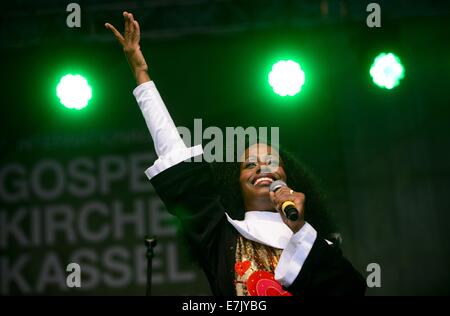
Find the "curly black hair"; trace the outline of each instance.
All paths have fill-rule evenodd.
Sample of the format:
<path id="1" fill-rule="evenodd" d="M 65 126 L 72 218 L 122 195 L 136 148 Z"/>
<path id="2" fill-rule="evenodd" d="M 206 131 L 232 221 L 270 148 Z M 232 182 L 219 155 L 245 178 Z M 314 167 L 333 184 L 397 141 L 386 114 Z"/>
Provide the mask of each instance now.
<path id="1" fill-rule="evenodd" d="M 305 165 L 297 159 L 288 151 L 281 149 L 277 149 L 283 162 L 285 171 L 287 176 L 287 183 L 289 187 L 296 191 L 305 194 L 305 220 L 309 222 L 317 231 L 321 235 L 329 238 L 338 232 L 336 222 L 332 219 L 332 215 L 325 202 L 325 194 L 318 184 L 318 182 Z M 232 218 L 240 220 L 244 218 L 245 212 L 241 188 L 239 180 L 240 172 L 240 162 L 213 162 L 211 165 L 216 182 L 217 187 L 221 193 L 222 202 L 228 213 Z M 269 142 L 263 142 L 270 146 Z"/>

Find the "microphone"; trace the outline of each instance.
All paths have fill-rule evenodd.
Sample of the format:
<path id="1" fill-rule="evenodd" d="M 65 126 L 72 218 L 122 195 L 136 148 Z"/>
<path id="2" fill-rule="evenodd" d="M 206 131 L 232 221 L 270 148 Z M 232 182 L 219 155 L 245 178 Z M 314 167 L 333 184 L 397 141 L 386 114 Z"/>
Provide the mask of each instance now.
<path id="1" fill-rule="evenodd" d="M 294 202 L 290 201 L 284 201 L 281 206 L 282 211 L 286 216 L 289 220 L 294 221 L 298 220 L 299 216 L 299 213 Z M 269 188 L 270 192 L 275 192 L 282 187 L 287 187 L 286 183 L 281 180 L 277 180 L 271 183 Z"/>

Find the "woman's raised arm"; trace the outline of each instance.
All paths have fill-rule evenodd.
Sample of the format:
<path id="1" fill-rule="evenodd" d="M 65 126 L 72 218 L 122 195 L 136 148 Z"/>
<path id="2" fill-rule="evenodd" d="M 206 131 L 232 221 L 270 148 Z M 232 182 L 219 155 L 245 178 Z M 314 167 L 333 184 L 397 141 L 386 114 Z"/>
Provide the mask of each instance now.
<path id="1" fill-rule="evenodd" d="M 146 170 L 147 177 L 151 178 L 163 171 L 170 168 L 183 161 L 202 154 L 202 150 L 201 145 L 187 148 L 180 135 L 154 83 L 150 78 L 148 74 L 148 67 L 139 45 L 140 39 L 140 26 L 131 13 L 123 12 L 125 23 L 125 28 L 123 36 L 111 23 L 105 23 L 105 27 L 111 30 L 117 40 L 121 45 L 134 75 L 138 86 L 132 91 L 139 106 L 153 140 L 156 154 L 158 158 L 151 167 Z"/>

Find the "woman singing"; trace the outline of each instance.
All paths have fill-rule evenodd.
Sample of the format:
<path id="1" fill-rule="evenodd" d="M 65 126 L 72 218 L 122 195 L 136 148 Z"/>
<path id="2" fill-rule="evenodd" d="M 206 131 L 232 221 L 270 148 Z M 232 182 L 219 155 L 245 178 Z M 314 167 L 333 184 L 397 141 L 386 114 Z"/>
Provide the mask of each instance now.
<path id="1" fill-rule="evenodd" d="M 122 46 L 138 85 L 133 92 L 151 134 L 158 159 L 145 172 L 170 213 L 179 219 L 182 231 L 190 246 L 192 253 L 199 263 L 207 277 L 214 295 L 266 296 L 317 295 L 364 295 L 366 282 L 344 257 L 338 247 L 325 239 L 334 229 L 310 176 L 291 156 L 266 143 L 258 142 L 248 145 L 238 164 L 214 163 L 219 169 L 204 162 L 194 162 L 192 158 L 203 154 L 201 145 L 188 148 L 181 138 L 153 82 L 148 75 L 148 66 L 139 46 L 140 36 L 140 26 L 131 13 L 124 12 L 125 30 L 123 35 L 109 23 L 105 24 Z M 281 208 L 287 201 L 294 205 L 299 215 L 297 220 L 289 220 Z M 269 190 L 270 183 L 281 180 L 288 184 L 273 192 Z"/>

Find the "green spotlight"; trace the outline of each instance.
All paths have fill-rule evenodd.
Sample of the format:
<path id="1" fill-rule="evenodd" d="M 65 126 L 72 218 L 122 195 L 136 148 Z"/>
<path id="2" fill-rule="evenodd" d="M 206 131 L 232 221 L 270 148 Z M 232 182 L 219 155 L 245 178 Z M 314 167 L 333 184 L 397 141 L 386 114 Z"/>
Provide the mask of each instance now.
<path id="1" fill-rule="evenodd" d="M 382 88 L 392 89 L 400 84 L 400 80 L 404 78 L 405 69 L 401 63 L 399 57 L 392 53 L 380 53 L 375 59 L 370 69 L 370 74 L 375 84 Z"/>
<path id="2" fill-rule="evenodd" d="M 274 64 L 268 76 L 268 80 L 270 85 L 275 93 L 281 96 L 293 96 L 300 92 L 303 85 L 305 81 L 305 74 L 301 67 L 298 63 L 291 60 L 283 60 Z"/>
<path id="3" fill-rule="evenodd" d="M 76 75 L 67 74 L 61 78 L 58 84 L 56 89 L 57 95 L 60 100 L 61 104 L 67 108 L 80 110 L 88 105 L 88 103 L 92 96 L 92 90 L 88 83 L 86 79 L 80 75 L 76 74 Z"/>

